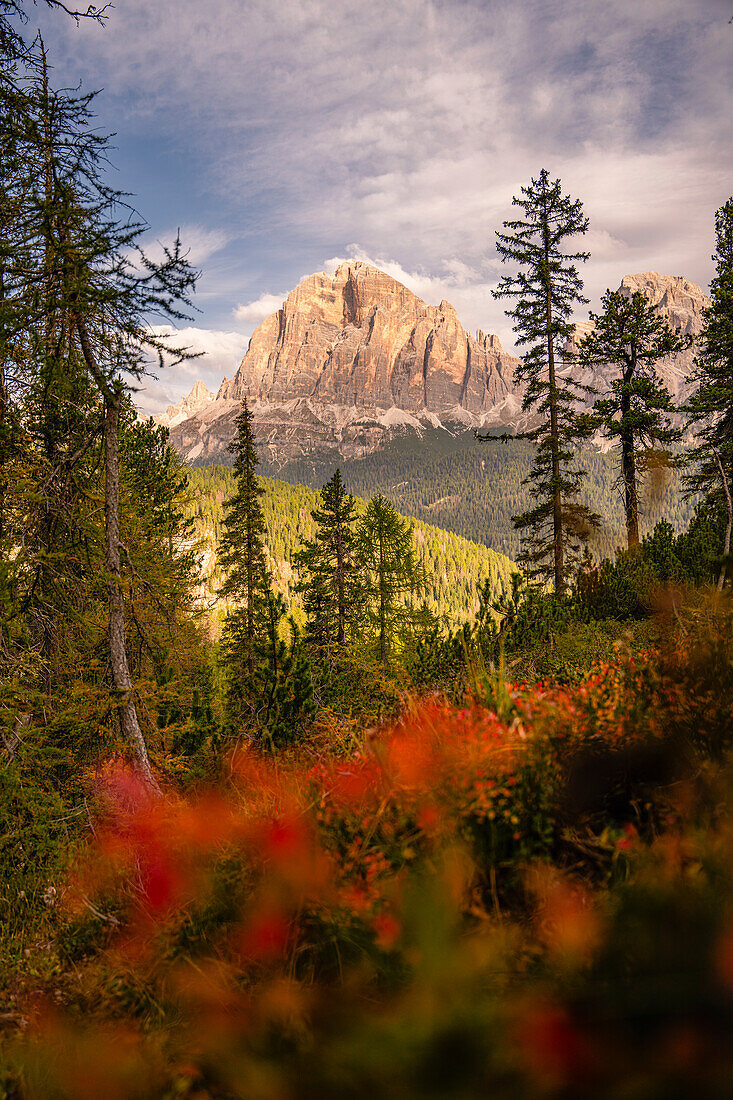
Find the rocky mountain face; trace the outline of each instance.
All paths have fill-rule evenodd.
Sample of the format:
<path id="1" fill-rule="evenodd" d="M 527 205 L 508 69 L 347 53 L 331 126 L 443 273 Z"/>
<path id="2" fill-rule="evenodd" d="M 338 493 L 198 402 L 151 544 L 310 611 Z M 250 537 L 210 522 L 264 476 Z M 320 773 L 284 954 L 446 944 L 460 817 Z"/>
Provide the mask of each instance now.
<path id="1" fill-rule="evenodd" d="M 479 331 L 474 338 L 464 330 L 451 303 L 430 306 L 389 275 L 363 262 L 343 263 L 332 277 L 322 272 L 306 278 L 256 330 L 233 380 L 224 379 L 214 400 L 202 382 L 178 406 L 170 406 L 159 422 L 169 425 L 173 444 L 190 461 L 224 460 L 242 398 L 247 398 L 253 411 L 258 442 L 272 460 L 284 461 L 304 454 L 334 450 L 347 457 L 357 457 L 377 449 L 400 432 L 421 432 L 428 426 L 454 431 L 497 426 L 524 427 L 520 392 L 512 379 L 518 359 L 504 352 L 497 337 Z M 620 290 L 629 295 L 640 289 L 672 327 L 696 336 L 701 330 L 703 308 L 709 300 L 698 286 L 681 277 L 648 272 L 624 277 Z M 661 364 L 660 373 L 676 399 L 687 397 L 694 348 Z M 598 368 L 582 379 L 603 393 L 610 368 Z M 587 331 L 587 323 L 580 322 L 575 332 Z"/>
<path id="2" fill-rule="evenodd" d="M 682 336 L 693 336 L 693 344 L 677 355 L 664 358 L 657 365 L 657 372 L 669 390 L 676 405 L 684 402 L 691 392 L 691 379 L 696 351 L 695 340 L 702 330 L 703 311 L 710 303 L 710 299 L 698 285 L 681 276 L 667 276 L 652 272 L 624 276 L 618 290 L 626 297 L 630 297 L 636 292 L 641 292 L 651 303 L 656 313 L 662 317 L 673 330 L 678 330 Z M 607 365 L 580 373 L 581 381 L 592 386 L 600 394 L 604 392 L 612 368 Z M 578 322 L 575 327 L 575 339 L 569 343 L 568 351 L 572 353 L 577 345 L 577 341 L 592 328 L 590 322 Z"/>
<path id="3" fill-rule="evenodd" d="M 271 452 L 270 457 L 287 459 L 310 451 L 332 449 L 353 457 L 374 450 L 397 433 L 444 425 L 460 428 L 515 422 L 521 403 L 513 385 L 513 372 L 518 360 L 504 352 L 497 337 L 480 331 L 473 337 L 464 330 L 451 303 L 430 306 L 389 275 L 363 262 L 342 263 L 333 276 L 321 273 L 306 278 L 256 330 L 233 380 L 224 380 L 213 403 L 206 402 L 185 418 L 182 406 L 171 406 L 165 415 L 174 445 L 192 462 L 224 457 L 241 399 L 247 397 L 254 412 L 257 441 Z"/>
<path id="4" fill-rule="evenodd" d="M 158 423 L 169 428 L 173 428 L 206 408 L 215 398 L 203 381 L 197 380 L 189 394 L 176 405 L 169 405 L 164 412 L 155 418 Z"/>
<path id="5" fill-rule="evenodd" d="M 223 384 L 217 396 L 277 404 L 296 398 L 360 408 L 397 408 L 412 412 L 427 410 L 439 413 L 458 406 L 475 413 L 485 412 L 499 404 L 513 389 L 514 358 L 505 354 L 497 338 L 478 331 L 476 339 L 465 332 L 452 305 L 446 301 L 431 307 L 390 276 L 363 262 L 342 263 L 333 277 L 322 273 L 307 277 L 288 297 L 281 308 L 257 328 L 233 382 Z"/>

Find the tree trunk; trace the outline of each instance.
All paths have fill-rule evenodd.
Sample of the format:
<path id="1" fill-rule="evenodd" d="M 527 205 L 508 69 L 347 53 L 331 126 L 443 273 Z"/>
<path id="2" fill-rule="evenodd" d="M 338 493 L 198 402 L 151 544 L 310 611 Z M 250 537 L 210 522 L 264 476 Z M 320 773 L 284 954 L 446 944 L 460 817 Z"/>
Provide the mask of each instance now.
<path id="1" fill-rule="evenodd" d="M 637 475 L 636 470 L 634 429 L 630 426 L 631 414 L 631 395 L 624 389 L 620 397 L 621 457 L 622 477 L 624 488 L 624 501 L 627 532 L 627 545 L 629 549 L 639 544 L 639 521 Z M 632 342 L 631 351 L 626 357 L 626 366 L 623 376 L 624 385 L 629 387 L 635 375 L 637 364 L 637 346 Z"/>
<path id="2" fill-rule="evenodd" d="M 720 472 L 722 484 L 726 501 L 727 519 L 726 529 L 724 539 L 723 556 L 726 559 L 730 556 L 731 548 L 731 536 L 733 529 L 733 501 L 729 484 L 721 458 L 716 450 L 715 455 Z M 724 586 L 727 569 L 727 560 L 723 561 L 717 584 L 717 591 L 722 591 Z"/>
<path id="3" fill-rule="evenodd" d="M 550 428 L 553 486 L 553 533 L 554 555 L 554 580 L 556 594 L 562 595 L 565 587 L 562 518 L 562 503 L 560 489 L 559 432 L 557 402 L 557 391 L 553 337 L 552 339 L 552 308 L 549 288 L 548 287 L 546 312 L 547 322 L 547 338 L 550 394 Z"/>
<path id="4" fill-rule="evenodd" d="M 120 394 L 118 390 L 114 390 L 105 396 L 105 529 L 106 537 L 105 560 L 109 609 L 108 636 L 112 672 L 122 733 L 131 748 L 136 765 L 146 785 L 159 794 L 160 790 L 153 775 L 145 743 L 137 716 L 126 650 L 119 525 L 119 428 Z"/>
<path id="5" fill-rule="evenodd" d="M 630 430 L 622 432 L 621 438 L 621 456 L 622 474 L 627 532 L 627 544 L 629 549 L 639 544 L 638 498 L 633 432 Z M 624 414 L 622 401 L 622 419 Z"/>
<path id="6" fill-rule="evenodd" d="M 107 379 L 97 362 L 83 319 L 77 314 L 75 321 L 84 360 L 104 400 L 105 482 L 105 567 L 107 575 L 108 609 L 108 641 L 111 665 L 121 731 L 131 750 L 137 769 L 149 790 L 157 795 L 161 793 L 152 771 L 143 735 L 139 725 L 125 645 L 125 630 L 119 526 L 119 419 L 121 399 L 121 390 Z"/>

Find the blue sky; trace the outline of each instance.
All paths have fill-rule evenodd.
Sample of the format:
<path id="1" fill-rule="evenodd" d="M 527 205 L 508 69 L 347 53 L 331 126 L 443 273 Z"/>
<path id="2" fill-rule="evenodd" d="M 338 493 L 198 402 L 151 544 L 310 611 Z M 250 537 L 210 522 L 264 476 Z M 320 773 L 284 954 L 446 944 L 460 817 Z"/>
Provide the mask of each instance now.
<path id="1" fill-rule="evenodd" d="M 511 212 L 511 196 L 543 167 L 562 179 L 567 191 L 583 200 L 591 222 L 585 287 L 593 304 L 626 273 L 652 269 L 708 284 L 711 273 L 713 212 L 733 192 L 733 0 L 242 0 L 117 0 L 105 27 L 75 24 L 37 9 L 59 84 L 82 82 L 85 89 L 103 89 L 96 104 L 102 130 L 115 131 L 114 183 L 136 195 L 136 205 L 151 227 L 150 244 L 170 238 L 179 225 L 201 272 L 196 318 L 184 335 L 208 357 L 166 373 L 139 395 L 141 407 L 155 411 L 184 394 L 199 375 L 212 387 L 234 372 L 255 326 L 303 276 L 353 256 L 377 262 L 429 301 L 452 300 L 465 326 L 498 333 L 508 348 L 513 338 L 501 304 L 490 297 L 499 273 L 493 233 Z"/>

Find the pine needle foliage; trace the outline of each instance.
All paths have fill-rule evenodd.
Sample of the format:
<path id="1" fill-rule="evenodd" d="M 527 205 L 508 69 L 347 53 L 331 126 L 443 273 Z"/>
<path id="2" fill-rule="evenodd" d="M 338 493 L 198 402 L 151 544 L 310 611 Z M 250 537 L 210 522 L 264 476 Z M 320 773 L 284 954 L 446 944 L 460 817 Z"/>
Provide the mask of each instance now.
<path id="1" fill-rule="evenodd" d="M 687 478 L 688 488 L 692 493 L 702 492 L 708 504 L 724 509 L 726 516 L 725 534 L 722 549 L 723 561 L 718 584 L 722 588 L 729 565 L 733 519 L 733 196 L 715 214 L 716 250 L 712 257 L 717 271 L 711 283 L 711 304 L 704 312 L 699 354 L 696 358 L 695 390 L 687 405 L 686 411 L 697 438 L 697 445 L 690 456 L 693 468 Z"/>
<path id="2" fill-rule="evenodd" d="M 611 365 L 617 371 L 611 379 L 608 394 L 595 401 L 594 415 L 586 420 L 588 428 L 599 428 L 606 437 L 620 443 L 621 483 L 623 487 L 628 547 L 639 544 L 639 475 L 650 466 L 671 465 L 670 446 L 679 440 L 680 434 L 670 419 L 675 411 L 671 395 L 656 371 L 656 364 L 665 357 L 681 352 L 687 343 L 654 310 L 647 298 L 638 291 L 629 296 L 617 291 L 607 290 L 603 297 L 601 314 L 589 313 L 594 328 L 580 340 L 577 360 L 584 365 Z"/>
<path id="3" fill-rule="evenodd" d="M 357 616 L 359 583 L 355 558 L 355 540 L 356 502 L 344 486 L 339 468 L 323 487 L 320 496 L 320 506 L 311 514 L 316 526 L 315 538 L 306 541 L 293 560 L 302 578 L 297 590 L 302 594 L 303 606 L 307 619 L 307 637 L 318 645 L 345 645 L 347 638 L 347 628 L 353 624 Z"/>
<path id="4" fill-rule="evenodd" d="M 363 575 L 363 601 L 364 627 L 373 639 L 382 667 L 386 668 L 395 647 L 409 624 L 411 616 L 421 614 L 412 610 L 404 598 L 418 595 L 425 586 L 425 579 L 416 558 L 412 523 L 402 519 L 392 505 L 379 493 L 368 505 L 356 531 L 357 556 Z"/>
<path id="5" fill-rule="evenodd" d="M 260 499 L 264 491 L 256 474 L 258 458 L 252 427 L 252 414 L 245 399 L 237 419 L 235 436 L 229 448 L 234 457 L 235 495 L 227 502 L 219 554 L 225 578 L 220 591 L 221 596 L 235 603 L 235 609 L 228 615 L 225 627 L 225 642 L 231 674 L 236 680 L 247 670 L 251 678 L 254 671 L 257 618 L 270 587 L 267 569 L 264 539 L 266 530 Z"/>
<path id="6" fill-rule="evenodd" d="M 515 371 L 515 381 L 525 386 L 523 409 L 539 422 L 523 436 L 536 444 L 533 467 L 526 481 L 536 505 L 512 518 L 523 535 L 523 562 L 529 576 L 554 579 L 555 590 L 561 594 L 579 550 L 599 522 L 597 515 L 576 501 L 583 475 L 573 464 L 577 401 L 582 389 L 566 372 L 559 373 L 559 348 L 567 343 L 573 328 L 570 319 L 576 305 L 587 301 L 582 294 L 583 284 L 577 264 L 588 259 L 589 253 L 565 251 L 566 242 L 587 232 L 588 224 L 581 202 L 563 194 L 560 179 L 552 181 L 544 168 L 511 202 L 522 210 L 522 217 L 504 222 L 504 232 L 497 232 L 497 250 L 502 261 L 516 265 L 517 272 L 502 277 L 493 296 L 517 300 L 507 314 L 513 318 L 518 344 L 526 349 L 522 361 Z"/>

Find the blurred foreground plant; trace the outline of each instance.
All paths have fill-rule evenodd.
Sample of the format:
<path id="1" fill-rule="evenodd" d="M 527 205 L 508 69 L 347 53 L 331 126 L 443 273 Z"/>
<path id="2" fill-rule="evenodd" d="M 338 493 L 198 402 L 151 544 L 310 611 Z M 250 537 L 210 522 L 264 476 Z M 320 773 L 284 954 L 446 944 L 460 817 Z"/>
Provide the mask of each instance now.
<path id="1" fill-rule="evenodd" d="M 580 1097 L 725 1095 L 733 1061 L 733 831 L 726 809 L 732 778 L 723 731 L 730 728 L 729 650 L 715 634 L 730 630 L 728 604 L 678 609 L 680 629 L 664 654 L 619 655 L 576 688 L 502 683 L 459 710 L 435 700 L 410 708 L 396 725 L 370 736 L 353 756 L 324 756 L 314 767 L 297 756 L 270 761 L 242 751 L 231 760 L 229 783 L 195 799 L 153 801 L 127 772 L 112 768 L 103 776 L 96 847 L 66 887 L 61 941 L 69 978 L 22 1005 L 27 1030 L 6 1043 L 7 1095 L 33 1097 L 310 1097 L 537 1096 Z"/>

